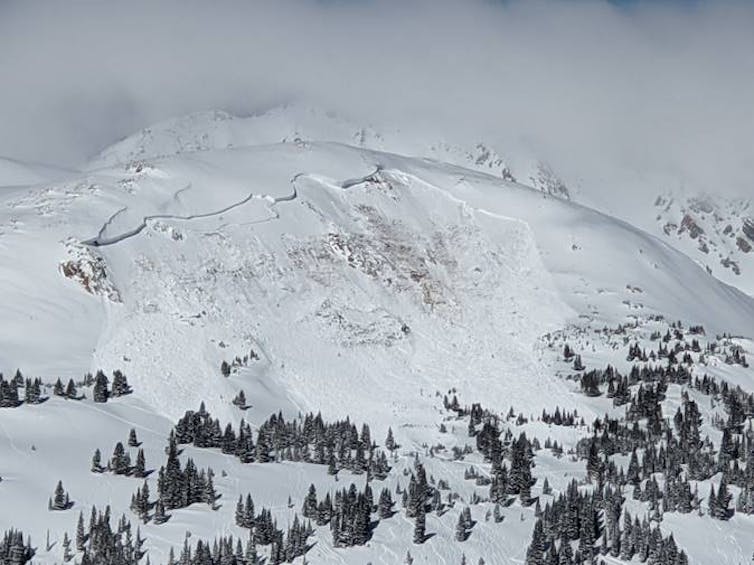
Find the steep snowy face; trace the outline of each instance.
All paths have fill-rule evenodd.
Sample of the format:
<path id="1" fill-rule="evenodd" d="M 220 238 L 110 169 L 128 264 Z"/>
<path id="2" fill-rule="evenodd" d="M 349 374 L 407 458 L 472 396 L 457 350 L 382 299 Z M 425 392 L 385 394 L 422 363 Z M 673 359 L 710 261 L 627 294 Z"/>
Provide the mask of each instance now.
<path id="1" fill-rule="evenodd" d="M 220 414 L 232 412 L 214 376 L 221 362 L 255 351 L 271 380 L 283 386 L 297 406 L 339 416 L 349 406 L 359 405 L 365 417 L 380 419 L 386 405 L 416 422 L 429 424 L 433 414 L 415 398 L 433 402 L 429 391 L 456 386 L 481 395 L 526 397 L 531 381 L 557 389 L 558 384 L 544 378 L 533 346 L 540 335 L 563 325 L 569 314 L 540 258 L 531 228 L 521 219 L 481 215 L 444 188 L 458 183 L 467 172 L 433 164 L 425 166 L 440 175 L 442 186 L 421 179 L 424 169 L 412 170 L 412 160 L 335 145 L 302 143 L 199 153 L 156 161 L 138 168 L 99 171 L 93 182 L 102 184 L 97 201 L 116 199 L 102 216 L 102 226 L 89 226 L 87 250 L 104 260 L 120 301 L 109 308 L 107 326 L 94 354 L 96 366 L 121 367 L 125 358 L 136 387 L 157 407 L 166 396 L 173 400 L 164 410 L 174 418 L 203 399 Z M 112 179 L 125 174 L 130 188 L 125 194 L 113 192 Z M 382 401 L 363 403 L 365 389 Z"/>
<path id="2" fill-rule="evenodd" d="M 41 189 L 5 203 L 6 214 L 17 219 L 2 265 L 35 264 L 15 273 L 16 283 L 7 289 L 14 302 L 26 305 L 11 318 L 21 326 L 27 309 L 53 333 L 67 336 L 54 355 L 80 365 L 88 355 L 91 367 L 124 368 L 147 401 L 173 418 L 204 400 L 220 415 L 233 417 L 227 401 L 232 389 L 212 378 L 221 362 L 254 353 L 261 358 L 255 366 L 281 386 L 294 405 L 335 415 L 363 400 L 364 389 L 385 400 L 361 409 L 378 420 L 385 404 L 421 423 L 433 414 L 415 401 L 425 392 L 457 386 L 469 399 L 502 398 L 537 405 L 546 397 L 531 398 L 532 384 L 555 395 L 561 384 L 546 375 L 534 345 L 542 335 L 579 319 L 605 324 L 657 314 L 703 323 L 712 329 L 750 333 L 754 310 L 753 300 L 714 279 L 686 258 L 647 234 L 594 211 L 467 169 L 335 144 L 300 142 L 188 153 L 92 171 L 85 181 Z M 6 363 L 45 372 L 49 365 L 35 365 L 33 332 L 12 332 L 15 345 Z"/>
<path id="3" fill-rule="evenodd" d="M 666 194 L 655 199 L 636 199 L 637 183 L 644 182 L 639 193 L 651 186 L 666 184 L 670 180 L 650 178 L 628 182 L 623 186 L 589 186 L 574 195 L 560 175 L 531 151 L 521 147 L 502 149 L 489 142 L 460 143 L 452 134 L 446 135 L 428 130 L 357 124 L 334 114 L 304 106 L 284 106 L 256 115 L 242 118 L 218 111 L 196 113 L 155 124 L 104 150 L 87 166 L 92 170 L 191 153 L 282 143 L 309 143 L 317 141 L 331 141 L 362 148 L 424 158 L 455 165 L 524 185 L 565 200 L 576 200 L 598 208 L 649 231 L 696 261 L 717 278 L 750 294 L 754 293 L 747 266 L 754 254 L 754 214 L 750 213 L 750 201 L 743 199 L 726 200 L 721 197 L 679 195 Z"/>
<path id="4" fill-rule="evenodd" d="M 754 208 L 751 201 L 744 198 L 732 199 L 710 196 L 691 197 L 683 195 L 670 194 L 657 197 L 655 205 L 657 227 L 663 238 L 686 253 L 717 278 L 754 295 Z"/>

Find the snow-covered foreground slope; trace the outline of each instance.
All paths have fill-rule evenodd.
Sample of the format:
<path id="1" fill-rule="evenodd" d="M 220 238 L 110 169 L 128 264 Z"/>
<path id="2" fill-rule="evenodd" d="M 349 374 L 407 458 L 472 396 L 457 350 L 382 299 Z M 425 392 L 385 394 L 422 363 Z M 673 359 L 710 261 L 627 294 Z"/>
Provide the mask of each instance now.
<path id="1" fill-rule="evenodd" d="M 443 409 L 442 395 L 453 389 L 461 400 L 505 414 L 510 407 L 532 421 L 504 424 L 544 441 L 548 436 L 571 448 L 587 428 L 555 427 L 534 420 L 543 409 L 576 408 L 587 424 L 606 413 L 621 414 L 608 401 L 580 396 L 557 352 L 567 338 L 593 368 L 612 363 L 625 368 L 625 341 L 611 340 L 595 330 L 621 323 L 635 324 L 634 338 L 650 344 L 648 330 L 663 327 L 657 316 L 705 326 L 708 337 L 725 332 L 751 337 L 754 333 L 754 299 L 722 283 L 664 242 L 614 218 L 479 171 L 335 143 L 294 140 L 264 145 L 227 140 L 225 150 L 184 144 L 167 156 L 122 163 L 105 158 L 83 178 L 3 194 L 0 204 L 0 274 L 3 315 L 0 364 L 7 377 L 16 367 L 49 383 L 99 369 L 125 371 L 135 394 L 100 404 L 64 399 L 0 410 L 1 504 L 29 510 L 0 513 L 0 526 L 17 526 L 34 537 L 40 562 L 60 561 L 63 530 L 73 533 L 78 509 L 110 503 L 116 516 L 127 509 L 140 480 L 89 472 L 91 453 L 99 446 L 105 455 L 135 427 L 144 444 L 148 469 L 163 464 L 167 436 L 176 419 L 202 402 L 222 422 L 261 424 L 271 413 L 321 412 L 328 421 L 349 416 L 358 423 L 368 422 L 379 444 L 391 425 L 401 447 L 386 484 L 406 486 L 414 452 L 422 455 L 429 473 L 448 480 L 461 499 L 446 515 L 427 518 L 427 531 L 437 535 L 419 545 L 412 544 L 413 521 L 400 514 L 379 523 L 367 547 L 333 549 L 327 526 L 318 529 L 307 559 L 313 563 L 401 563 L 408 548 L 418 563 L 459 563 L 464 552 L 471 563 L 522 563 L 534 523 L 534 508 L 512 503 L 502 523 L 484 520 L 491 503 L 472 504 L 474 485 L 462 478 L 469 463 L 488 469 L 477 452 L 458 462 L 446 452 L 426 458 L 428 446 L 470 444 L 466 422 Z M 300 504 L 310 482 L 321 492 L 365 480 L 342 470 L 337 484 L 322 465 L 288 462 L 246 465 L 218 451 L 187 447 L 184 454 L 215 470 L 220 509 L 199 505 L 175 511 L 168 523 L 141 526 L 152 563 L 165 563 L 169 546 L 180 547 L 188 530 L 194 539 L 246 532 L 234 525 L 235 499 L 251 491 L 257 504 L 272 507 L 284 527 Z M 751 556 L 753 518 L 737 514 L 723 529 L 738 546 L 719 550 L 708 517 L 677 515 L 663 521 L 695 563 L 737 563 Z M 545 476 L 556 493 L 584 474 L 584 462 L 553 456 L 545 449 L 536 455 L 537 496 Z M 751 369 L 699 362 L 699 368 L 752 390 Z M 72 511 L 48 512 L 46 501 L 61 478 L 76 502 Z M 453 540 L 458 513 L 469 503 L 478 526 L 463 545 Z M 242 388 L 252 407 L 243 413 L 230 402 Z M 666 402 L 670 418 L 681 400 L 679 387 L 671 389 Z M 242 360 L 229 378 L 221 376 L 220 363 Z M 58 544 L 46 552 L 46 530 Z M 708 417 L 710 401 L 698 395 Z M 743 351 L 751 351 L 751 341 L 741 340 Z M 702 499 L 710 482 L 700 481 Z"/>

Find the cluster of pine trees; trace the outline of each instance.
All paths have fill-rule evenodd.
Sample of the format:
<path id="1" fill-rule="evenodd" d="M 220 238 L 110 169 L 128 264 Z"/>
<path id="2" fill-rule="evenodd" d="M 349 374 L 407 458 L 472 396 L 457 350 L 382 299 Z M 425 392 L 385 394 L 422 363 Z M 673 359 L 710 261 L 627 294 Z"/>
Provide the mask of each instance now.
<path id="1" fill-rule="evenodd" d="M 40 404 L 47 399 L 42 393 L 43 383 L 40 378 L 24 378 L 20 370 L 17 370 L 13 378 L 6 380 L 0 372 L 0 407 L 19 407 L 22 403 L 21 396 L 19 392 L 19 388 L 24 388 L 23 404 Z M 87 374 L 81 384 L 88 386 L 94 383 L 93 398 L 95 402 L 106 402 L 108 398 L 121 396 L 132 392 L 125 375 L 117 369 L 113 374 L 112 388 L 109 388 L 110 384 L 109 380 L 102 371 L 98 371 L 94 378 L 91 374 Z M 76 384 L 71 378 L 65 386 L 59 377 L 53 385 L 53 395 L 76 400 L 84 399 L 84 395 L 79 395 Z"/>
<path id="2" fill-rule="evenodd" d="M 93 398 L 94 402 L 103 403 L 112 397 L 117 397 L 129 394 L 133 391 L 128 383 L 126 376 L 119 370 L 115 370 L 113 373 L 112 387 L 110 387 L 110 381 L 102 370 L 96 372 L 94 379 Z"/>
<path id="3" fill-rule="evenodd" d="M 604 370 L 592 369 L 572 378 L 579 380 L 582 392 L 587 396 L 594 397 L 603 395 L 602 386 L 608 398 L 612 398 L 615 406 L 626 404 L 629 399 L 629 387 L 641 383 L 656 383 L 664 385 L 671 384 L 685 385 L 691 382 L 691 374 L 685 366 L 681 365 L 658 366 L 650 365 L 641 366 L 634 364 L 628 375 L 623 375 L 609 364 Z"/>
<path id="4" fill-rule="evenodd" d="M 53 395 L 73 400 L 80 400 L 84 398 L 83 395 L 79 395 L 76 385 L 73 379 L 69 379 L 68 383 L 64 386 L 60 378 L 58 378 L 53 387 Z"/>
<path id="5" fill-rule="evenodd" d="M 23 401 L 27 404 L 41 404 L 45 399 L 42 395 L 42 381 L 38 378 L 32 379 L 24 378 L 21 372 L 17 371 L 15 375 L 12 379 L 6 380 L 0 372 L 0 408 L 14 408 L 20 406 L 22 403 L 19 391 L 19 388 L 24 387 L 24 397 Z"/>
<path id="6" fill-rule="evenodd" d="M 175 440 L 171 436 L 167 450 L 167 460 L 165 465 L 161 466 L 158 472 L 157 487 L 159 502 L 168 510 L 182 508 L 198 502 L 209 504 L 213 509 L 218 498 L 214 485 L 214 473 L 211 468 L 199 470 L 191 458 L 186 461 L 185 468 L 181 466 L 178 449 Z"/>
<path id="7" fill-rule="evenodd" d="M 535 483 L 531 470 L 533 466 L 534 446 L 522 432 L 515 440 L 510 429 L 506 429 L 505 434 L 500 429 L 498 417 L 475 403 L 469 411 L 469 435 L 475 437 L 477 449 L 491 465 L 490 490 L 490 498 L 494 503 L 505 504 L 509 495 L 518 495 L 524 505 L 531 503 L 531 488 Z M 510 470 L 504 461 L 504 457 L 510 459 Z"/>
<path id="8" fill-rule="evenodd" d="M 177 559 L 174 551 L 171 547 L 167 565 L 262 565 L 278 565 L 287 559 L 277 549 L 271 553 L 270 559 L 266 560 L 257 554 L 257 545 L 251 533 L 245 543 L 241 539 L 228 536 L 217 538 L 211 543 L 199 539 L 192 547 L 186 539 Z"/>
<path id="9" fill-rule="evenodd" d="M 585 424 L 583 418 L 580 418 L 577 410 L 570 412 L 565 410 L 561 412 L 560 408 L 557 405 L 554 413 L 550 414 L 546 409 L 543 409 L 540 419 L 543 423 L 560 426 L 575 426 L 579 425 L 584 426 Z"/>
<path id="10" fill-rule="evenodd" d="M 100 473 L 107 471 L 117 475 L 132 476 L 136 478 L 145 478 L 149 473 L 146 468 L 146 464 L 144 451 L 140 446 L 134 429 L 129 433 L 128 447 L 139 447 L 134 464 L 132 464 L 131 455 L 125 448 L 122 442 L 117 442 L 113 450 L 112 455 L 105 466 L 102 465 L 102 457 L 101 452 L 98 447 L 93 454 L 91 465 L 91 472 Z"/>
<path id="11" fill-rule="evenodd" d="M 78 521 L 75 536 L 73 540 L 78 557 L 76 562 L 82 565 L 138 565 L 146 553 L 143 548 L 144 541 L 138 529 L 133 533 L 131 522 L 123 515 L 114 527 L 111 523 L 111 511 L 109 505 L 103 511 L 95 507 L 92 507 L 87 527 L 83 513 L 79 513 Z M 71 547 L 72 541 L 66 532 L 62 544 L 64 562 L 70 562 L 76 555 Z"/>
<path id="12" fill-rule="evenodd" d="M 693 377 L 672 355 L 681 350 L 702 351 L 701 345 L 695 338 L 690 344 L 678 342 L 669 350 L 661 347 L 658 356 L 664 356 L 668 361 L 667 367 L 633 366 L 630 375 L 623 377 L 610 366 L 604 371 L 590 371 L 581 376 L 582 388 L 587 394 L 600 394 L 599 386 L 608 383 L 608 396 L 621 397 L 621 405 L 629 397 L 625 421 L 607 419 L 594 423 L 594 436 L 580 441 L 576 449 L 587 461 L 587 473 L 601 481 L 610 481 L 617 485 L 633 484 L 633 498 L 648 502 L 656 520 L 661 520 L 663 512 L 673 511 L 685 513 L 702 510 L 696 488 L 690 481 L 708 480 L 720 472 L 722 476 L 717 488 L 712 484 L 707 501 L 707 511 L 711 517 L 725 521 L 736 511 L 754 514 L 754 429 L 743 430 L 746 420 L 754 411 L 754 395 L 706 375 Z M 681 405 L 670 422 L 664 418 L 661 404 L 670 383 L 690 386 L 715 400 L 721 400 L 727 417 L 714 417 L 712 423 L 722 430 L 722 439 L 717 447 L 708 437 L 701 438 L 700 428 L 702 419 L 698 406 L 684 390 Z M 629 452 L 631 456 L 627 471 L 615 467 L 609 459 L 612 454 Z M 728 488 L 731 483 L 741 488 L 734 510 L 730 505 L 732 498 Z M 668 331 L 661 340 L 666 344 L 683 336 L 676 327 L 672 334 Z M 635 345 L 629 348 L 629 358 L 642 358 L 647 355 Z M 712 343 L 704 350 L 710 354 L 719 352 L 718 344 Z M 655 472 L 663 476 L 663 486 L 661 490 L 654 477 Z M 637 450 L 643 451 L 640 465 Z M 628 387 L 638 383 L 634 390 Z"/>
<path id="13" fill-rule="evenodd" d="M 349 488 L 336 491 L 329 521 L 334 547 L 348 547 L 366 544 L 371 537 L 373 526 L 371 519 L 371 514 L 376 508 L 373 503 L 372 491 L 367 481 L 363 491 L 358 491 L 355 485 L 351 484 Z"/>
<path id="14" fill-rule="evenodd" d="M 34 550 L 31 544 L 31 540 L 24 541 L 24 534 L 19 530 L 11 529 L 4 532 L 0 545 L 0 562 L 4 565 L 23 565 L 31 560 L 34 555 Z"/>
<path id="15" fill-rule="evenodd" d="M 235 521 L 237 526 L 249 529 L 250 533 L 250 543 L 255 545 L 271 545 L 271 555 L 278 555 L 279 560 L 290 562 L 297 557 L 305 554 L 309 550 L 308 539 L 314 532 L 310 520 L 305 523 L 295 513 L 293 522 L 285 533 L 279 528 L 269 509 L 263 507 L 259 513 L 255 515 L 255 507 L 251 495 L 247 494 L 245 498 L 240 495 L 236 506 Z"/>
<path id="16" fill-rule="evenodd" d="M 360 433 L 354 424 L 347 419 L 327 424 L 319 414 L 308 414 L 302 419 L 286 420 L 281 413 L 274 414 L 259 427 L 255 444 L 251 427 L 242 420 L 237 433 L 231 424 L 227 424 L 223 430 L 218 419 L 212 418 L 202 403 L 198 412 L 187 411 L 173 429 L 176 443 L 189 444 L 204 448 L 219 448 L 225 453 L 234 454 L 244 463 L 256 462 L 263 463 L 282 460 L 297 461 L 326 465 L 332 475 L 345 468 L 356 474 L 367 473 L 370 478 L 385 479 L 390 468 L 386 454 L 372 440 L 369 426 L 364 423 Z"/>
<path id="17" fill-rule="evenodd" d="M 623 510 L 624 526 L 620 528 L 621 511 L 624 500 L 620 490 L 614 490 L 608 485 L 600 485 L 589 492 L 581 490 L 576 482 L 572 481 L 566 491 L 558 496 L 552 503 L 547 503 L 537 519 L 526 555 L 526 565 L 571 565 L 585 562 L 592 563 L 600 555 L 608 555 L 628 561 L 634 558 L 657 565 L 684 565 L 689 562 L 684 552 L 678 549 L 672 535 L 666 538 L 662 536 L 659 527 L 652 528 L 647 518 L 640 522 L 638 517 L 632 519 L 628 511 Z"/>
<path id="18" fill-rule="evenodd" d="M 221 374 L 226 378 L 230 376 L 232 372 L 237 371 L 239 368 L 248 366 L 250 361 L 259 360 L 259 355 L 252 349 L 249 353 L 243 356 L 243 358 L 237 356 L 229 363 L 225 360 L 221 361 L 220 370 Z"/>

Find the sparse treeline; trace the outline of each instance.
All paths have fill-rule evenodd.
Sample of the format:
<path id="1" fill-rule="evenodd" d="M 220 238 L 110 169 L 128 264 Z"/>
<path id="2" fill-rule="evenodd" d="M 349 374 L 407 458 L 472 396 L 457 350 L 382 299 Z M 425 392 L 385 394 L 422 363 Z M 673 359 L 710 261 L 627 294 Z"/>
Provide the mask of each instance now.
<path id="1" fill-rule="evenodd" d="M 19 406 L 23 403 L 30 404 L 41 404 L 45 399 L 42 395 L 42 381 L 38 378 L 33 379 L 25 378 L 18 370 L 12 379 L 6 380 L 0 372 L 0 408 L 14 408 Z M 23 401 L 19 389 L 23 387 L 24 389 Z"/>
<path id="2" fill-rule="evenodd" d="M 82 400 L 85 396 L 80 394 L 77 387 L 89 387 L 93 385 L 93 401 L 98 402 L 106 402 L 110 398 L 130 394 L 132 390 L 124 373 L 116 369 L 113 374 L 112 387 L 110 381 L 102 371 L 98 371 L 95 377 L 88 373 L 78 384 L 71 378 L 65 386 L 59 377 L 52 387 L 52 393 L 56 396 L 74 400 Z M 48 399 L 43 393 L 43 388 L 47 387 L 40 378 L 25 378 L 19 369 L 12 378 L 6 380 L 0 372 L 0 408 L 14 408 L 26 404 L 40 404 Z M 23 388 L 23 395 L 19 390 Z"/>
<path id="3" fill-rule="evenodd" d="M 259 557 L 257 551 L 257 546 L 252 534 L 245 541 L 240 538 L 229 536 L 215 538 L 212 543 L 199 539 L 193 546 L 186 540 L 177 558 L 175 552 L 171 547 L 167 565 L 259 565 L 263 563 L 267 565 L 278 565 L 287 560 L 281 556 L 281 552 L 276 550 L 271 555 L 269 561 Z"/>
<path id="4" fill-rule="evenodd" d="M 92 457 L 91 466 L 91 471 L 95 473 L 112 472 L 113 474 L 120 475 L 132 476 L 136 478 L 145 478 L 149 473 L 146 468 L 146 461 L 144 451 L 140 446 L 135 430 L 132 428 L 129 433 L 128 446 L 138 448 L 134 464 L 129 453 L 121 442 L 117 442 L 114 447 L 112 455 L 105 465 L 102 464 L 102 455 L 99 448 L 96 449 Z"/>

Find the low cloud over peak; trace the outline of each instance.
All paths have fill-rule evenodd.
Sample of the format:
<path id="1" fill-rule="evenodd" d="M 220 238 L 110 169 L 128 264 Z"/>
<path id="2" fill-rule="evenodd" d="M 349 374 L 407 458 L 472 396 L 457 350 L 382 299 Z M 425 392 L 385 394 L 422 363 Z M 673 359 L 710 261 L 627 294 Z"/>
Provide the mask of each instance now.
<path id="1" fill-rule="evenodd" d="M 6 1 L 0 5 L 0 72 L 4 79 L 0 95 L 0 155 L 74 166 L 129 132 L 166 117 L 215 107 L 243 115 L 292 100 L 335 110 L 366 123 L 430 127 L 449 136 L 489 140 L 506 149 L 526 145 L 572 178 L 592 176 L 610 185 L 611 175 L 628 173 L 664 176 L 701 189 L 742 195 L 754 193 L 750 170 L 754 155 L 754 8 L 744 3 L 633 3 L 627 7 L 603 1 L 535 1 L 507 2 L 435 0 L 381 1 L 252 0 L 215 2 L 131 0 L 128 4 L 104 1 L 36 2 Z"/>

